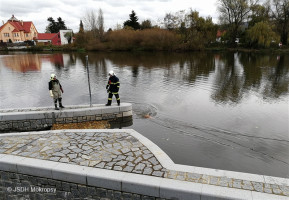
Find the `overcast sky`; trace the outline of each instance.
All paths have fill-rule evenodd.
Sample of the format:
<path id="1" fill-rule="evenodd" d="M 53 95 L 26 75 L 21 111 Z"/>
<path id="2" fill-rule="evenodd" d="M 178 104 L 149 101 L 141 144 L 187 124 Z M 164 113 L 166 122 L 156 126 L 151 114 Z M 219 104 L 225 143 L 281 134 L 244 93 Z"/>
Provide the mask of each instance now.
<path id="1" fill-rule="evenodd" d="M 19 20 L 28 21 L 32 21 L 36 27 L 37 31 L 41 33 L 45 32 L 45 29 L 48 24 L 47 18 L 52 16 L 55 20 L 60 16 L 65 22 L 66 26 L 76 32 L 78 32 L 80 20 L 84 18 L 85 14 L 89 11 L 93 10 L 97 13 L 100 8 L 103 12 L 105 30 L 109 28 L 115 29 L 117 24 L 123 24 L 124 21 L 128 20 L 132 10 L 134 10 L 138 18 L 140 23 L 144 20 L 148 19 L 152 21 L 153 25 L 159 24 L 163 19 L 166 13 L 174 13 L 181 10 L 189 11 L 191 9 L 199 12 L 200 16 L 205 17 L 211 16 L 216 24 L 217 22 L 217 13 L 216 15 L 217 0 L 0 0 L 0 14 L 1 26 L 3 21 L 5 22 L 13 15 Z"/>

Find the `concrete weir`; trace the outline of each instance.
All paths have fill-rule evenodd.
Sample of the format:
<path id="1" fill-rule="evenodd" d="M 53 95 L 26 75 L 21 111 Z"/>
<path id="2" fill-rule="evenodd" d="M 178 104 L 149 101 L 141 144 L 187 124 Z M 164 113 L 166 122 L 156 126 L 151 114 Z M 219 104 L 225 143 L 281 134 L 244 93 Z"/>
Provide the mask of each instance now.
<path id="1" fill-rule="evenodd" d="M 36 131 L 47 130 L 51 128 L 55 124 L 77 123 L 84 122 L 92 121 L 109 120 L 120 120 L 126 118 L 132 117 L 132 105 L 129 103 L 122 103 L 120 106 L 114 105 L 108 107 L 103 104 L 93 104 L 91 108 L 89 105 L 68 106 L 65 108 L 60 110 L 56 110 L 52 107 L 26 108 L 28 109 L 4 109 L 0 110 L 0 133 L 22 131 Z"/>
<path id="2" fill-rule="evenodd" d="M 6 199 L 27 197 L 29 199 L 153 199 L 186 199 L 190 200 L 197 199 L 253 199 L 272 200 L 278 199 L 282 200 L 289 199 L 289 179 L 212 169 L 189 166 L 175 164 L 159 147 L 139 133 L 131 129 L 98 129 L 74 130 L 65 130 L 15 133 L 0 134 L 0 174 L 1 178 L 0 185 L 0 196 Z"/>

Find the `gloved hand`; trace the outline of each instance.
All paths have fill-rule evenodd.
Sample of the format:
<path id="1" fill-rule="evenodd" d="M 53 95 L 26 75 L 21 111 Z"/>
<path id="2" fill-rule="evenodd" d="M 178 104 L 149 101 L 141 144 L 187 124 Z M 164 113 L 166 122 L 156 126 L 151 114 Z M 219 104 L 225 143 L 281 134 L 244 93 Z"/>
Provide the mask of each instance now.
<path id="1" fill-rule="evenodd" d="M 51 98 L 52 97 L 53 99 L 53 95 L 52 90 L 49 90 Z"/>
<path id="2" fill-rule="evenodd" d="M 62 88 L 60 88 L 62 92 L 63 94 L 64 92 Z"/>
<path id="3" fill-rule="evenodd" d="M 109 86 L 108 84 L 106 87 L 107 91 L 109 87 Z"/>

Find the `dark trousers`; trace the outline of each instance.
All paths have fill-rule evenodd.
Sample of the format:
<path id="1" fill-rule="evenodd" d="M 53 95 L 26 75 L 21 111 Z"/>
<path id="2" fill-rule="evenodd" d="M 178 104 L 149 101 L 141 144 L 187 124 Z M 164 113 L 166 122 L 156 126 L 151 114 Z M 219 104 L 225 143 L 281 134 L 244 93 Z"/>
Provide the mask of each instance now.
<path id="1" fill-rule="evenodd" d="M 62 98 L 58 98 L 58 99 L 55 99 L 54 100 L 55 107 L 57 107 L 57 100 L 58 100 L 59 104 L 60 107 L 64 107 L 62 105 Z"/>
<path id="2" fill-rule="evenodd" d="M 118 93 L 111 94 L 113 93 L 109 93 L 108 96 L 108 100 L 107 104 L 111 105 L 113 95 L 115 95 L 115 97 L 117 101 L 118 104 L 120 104 L 120 100 L 119 95 Z"/>

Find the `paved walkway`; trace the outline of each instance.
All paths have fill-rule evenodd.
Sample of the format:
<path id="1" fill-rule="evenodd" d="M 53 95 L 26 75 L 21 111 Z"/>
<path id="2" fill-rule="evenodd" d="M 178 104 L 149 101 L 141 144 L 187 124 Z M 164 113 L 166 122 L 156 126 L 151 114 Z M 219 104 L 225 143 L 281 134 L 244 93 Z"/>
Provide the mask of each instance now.
<path id="1" fill-rule="evenodd" d="M 132 130 L 65 130 L 61 131 L 49 131 L 27 134 L 28 133 L 10 134 L 4 134 L 0 135 L 0 154 L 6 154 L 18 156 L 51 161 L 104 169 L 131 173 L 189 182 L 211 185 L 228 188 L 233 188 L 241 190 L 252 191 L 260 193 L 269 194 L 267 199 L 274 199 L 274 197 L 289 197 L 289 183 L 288 179 L 241 173 L 186 166 L 174 164 L 164 152 L 147 139 L 138 133 Z"/>

